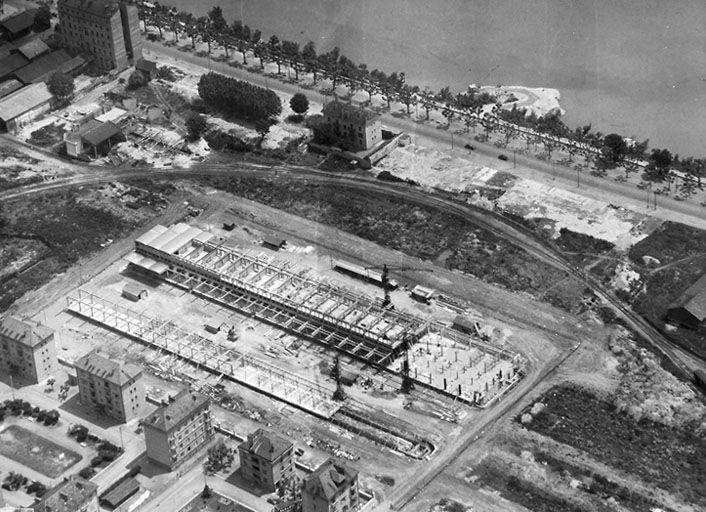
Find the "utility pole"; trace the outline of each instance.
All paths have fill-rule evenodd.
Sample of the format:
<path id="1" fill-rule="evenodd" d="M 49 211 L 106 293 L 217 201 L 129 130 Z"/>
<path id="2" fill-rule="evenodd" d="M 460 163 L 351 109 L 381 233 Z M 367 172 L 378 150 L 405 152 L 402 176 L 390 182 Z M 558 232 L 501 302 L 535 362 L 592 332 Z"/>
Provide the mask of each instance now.
<path id="1" fill-rule="evenodd" d="M 513 168 L 516 168 L 516 149 L 513 149 Z"/>
<path id="2" fill-rule="evenodd" d="M 451 149 L 455 148 L 454 147 L 454 142 L 453 131 L 451 131 Z"/>

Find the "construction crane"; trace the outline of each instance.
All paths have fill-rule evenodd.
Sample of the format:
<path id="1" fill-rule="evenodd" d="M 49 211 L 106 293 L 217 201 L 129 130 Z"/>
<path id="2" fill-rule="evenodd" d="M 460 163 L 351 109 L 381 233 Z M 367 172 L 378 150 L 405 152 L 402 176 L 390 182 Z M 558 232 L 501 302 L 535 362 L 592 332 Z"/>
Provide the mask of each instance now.
<path id="1" fill-rule="evenodd" d="M 403 359 L 401 372 L 402 376 L 402 380 L 401 389 L 402 393 L 408 393 L 414 389 L 414 381 L 411 375 L 411 371 L 409 361 L 409 351 L 411 343 L 409 338 L 404 338 L 402 348 L 404 352 L 404 359 Z"/>
<path id="2" fill-rule="evenodd" d="M 411 267 L 407 266 L 389 267 L 385 264 L 381 266 L 373 266 L 365 267 L 365 270 L 382 270 L 381 277 L 381 281 L 384 292 L 383 308 L 391 307 L 390 291 L 392 287 L 391 287 L 389 279 L 389 270 L 404 271 L 409 270 L 423 272 L 433 272 L 433 269 Z"/>

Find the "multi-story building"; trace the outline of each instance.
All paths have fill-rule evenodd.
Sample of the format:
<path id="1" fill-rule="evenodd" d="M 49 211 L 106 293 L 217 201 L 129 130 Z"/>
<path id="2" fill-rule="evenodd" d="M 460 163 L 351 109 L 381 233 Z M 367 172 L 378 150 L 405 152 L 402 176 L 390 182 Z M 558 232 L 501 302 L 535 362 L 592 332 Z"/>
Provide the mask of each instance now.
<path id="1" fill-rule="evenodd" d="M 214 435 L 210 412 L 210 405 L 209 398 L 201 394 L 185 390 L 175 397 L 173 401 L 157 410 L 143 421 L 143 426 L 148 457 L 153 461 L 172 470 L 180 465 L 212 439 Z"/>
<path id="2" fill-rule="evenodd" d="M 33 383 L 38 383 L 52 376 L 57 367 L 57 356 L 53 330 L 45 326 L 25 321 L 6 315 L 0 319 L 0 369 L 12 375 L 16 375 L 27 379 Z"/>
<path id="3" fill-rule="evenodd" d="M 59 22 L 64 43 L 69 48 L 92 55 L 98 67 L 106 71 L 114 69 L 122 70 L 133 64 L 142 57 L 142 47 L 137 6 L 116 0 L 59 0 L 58 5 Z"/>
<path id="4" fill-rule="evenodd" d="M 326 123 L 331 126 L 337 136 L 349 150 L 358 151 L 369 149 L 382 140 L 382 126 L 379 116 L 371 111 L 341 102 L 334 101 L 325 105 L 323 109 L 323 115 Z"/>
<path id="5" fill-rule="evenodd" d="M 121 422 L 128 422 L 144 413 L 145 395 L 142 379 L 142 369 L 135 365 L 125 364 L 106 358 L 95 351 L 91 351 L 73 363 L 76 370 L 81 403 L 95 409 L 101 414 L 109 416 Z"/>
<path id="6" fill-rule="evenodd" d="M 358 472 L 330 458 L 320 466 L 310 475 L 306 477 L 302 486 L 302 512 L 354 512 L 359 506 Z"/>
<path id="7" fill-rule="evenodd" d="M 247 480 L 272 493 L 293 476 L 294 467 L 293 460 L 293 443 L 275 434 L 259 428 L 257 431 L 249 435 L 247 439 L 238 446 L 241 474 Z"/>
<path id="8" fill-rule="evenodd" d="M 95 484 L 82 478 L 77 475 L 71 475 L 63 481 L 43 495 L 41 499 L 34 503 L 30 508 L 35 512 L 100 512 L 97 491 L 99 487 Z"/>

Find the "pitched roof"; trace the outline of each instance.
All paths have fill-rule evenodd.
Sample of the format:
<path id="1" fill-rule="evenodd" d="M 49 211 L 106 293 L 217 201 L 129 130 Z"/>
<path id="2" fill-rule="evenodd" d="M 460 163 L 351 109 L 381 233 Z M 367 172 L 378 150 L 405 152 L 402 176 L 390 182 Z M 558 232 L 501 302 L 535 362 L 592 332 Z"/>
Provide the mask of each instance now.
<path id="1" fill-rule="evenodd" d="M 80 509 L 85 504 L 89 502 L 97 492 L 98 486 L 95 484 L 82 478 L 77 475 L 72 475 L 50 490 L 37 502 L 30 507 L 36 512 L 74 512 Z"/>
<path id="2" fill-rule="evenodd" d="M 16 341 L 26 346 L 33 347 L 48 338 L 54 335 L 54 331 L 50 328 L 45 326 L 23 321 L 11 316 L 7 315 L 0 319 L 0 336 L 6 337 Z"/>
<path id="3" fill-rule="evenodd" d="M 706 274 L 705 274 L 693 284 L 673 303 L 669 307 L 669 309 L 682 308 L 686 310 L 701 322 L 706 321 Z"/>
<path id="4" fill-rule="evenodd" d="M 7 121 L 15 118 L 51 100 L 52 96 L 45 83 L 35 83 L 27 86 L 14 92 L 0 100 L 0 119 Z"/>
<path id="5" fill-rule="evenodd" d="M 37 9 L 29 9 L 15 15 L 0 21 L 0 27 L 12 34 L 16 34 L 26 29 L 30 28 L 34 25 L 34 21 Z"/>
<path id="6" fill-rule="evenodd" d="M 304 485 L 304 489 L 309 495 L 323 497 L 329 502 L 333 501 L 337 496 L 348 490 L 355 480 L 357 480 L 358 472 L 333 459 L 329 459 L 320 466 L 310 475 L 305 480 Z"/>
<path id="7" fill-rule="evenodd" d="M 59 8 L 67 7 L 81 10 L 92 15 L 103 17 L 111 17 L 118 9 L 118 2 L 115 0 L 59 0 L 58 4 Z"/>
<path id="8" fill-rule="evenodd" d="M 8 95 L 24 86 L 22 83 L 14 79 L 11 79 L 0 83 L 0 98 Z"/>
<path id="9" fill-rule="evenodd" d="M 21 81 L 27 84 L 32 83 L 42 82 L 49 78 L 49 76 L 60 68 L 65 63 L 73 59 L 63 48 L 50 53 L 42 55 L 27 65 L 14 72 L 15 76 Z"/>
<path id="10" fill-rule="evenodd" d="M 48 45 L 42 40 L 38 37 L 35 38 L 17 48 L 17 51 L 28 59 L 31 60 L 36 57 L 49 51 L 50 49 Z"/>
<path id="11" fill-rule="evenodd" d="M 123 364 L 107 358 L 99 354 L 95 351 L 92 351 L 75 361 L 74 367 L 86 371 L 91 374 L 114 384 L 121 386 L 125 385 L 129 381 L 141 375 L 143 370 L 139 367 L 131 364 Z"/>
<path id="12" fill-rule="evenodd" d="M 8 76 L 17 70 L 28 64 L 29 60 L 22 55 L 18 53 L 13 53 L 0 59 L 0 78 Z"/>
<path id="13" fill-rule="evenodd" d="M 327 104 L 323 107 L 323 113 L 324 115 L 362 125 L 366 125 L 373 121 L 379 117 L 376 113 L 361 107 L 357 107 L 343 102 L 334 101 Z"/>
<path id="14" fill-rule="evenodd" d="M 131 477 L 126 479 L 121 482 L 114 488 L 101 497 L 101 501 L 113 509 L 115 509 L 140 490 L 140 484 L 136 479 Z"/>
<path id="15" fill-rule="evenodd" d="M 117 135 L 122 134 L 121 128 L 112 122 L 108 121 L 97 126 L 83 133 L 82 134 L 82 139 L 87 143 L 91 145 L 96 146 L 109 139 Z"/>
<path id="16" fill-rule="evenodd" d="M 247 439 L 239 445 L 239 448 L 249 452 L 265 460 L 272 462 L 276 460 L 287 451 L 293 448 L 293 444 L 289 441 L 271 432 L 261 429 L 259 429 L 253 433 L 248 435 Z"/>
<path id="17" fill-rule="evenodd" d="M 196 412 L 207 407 L 210 401 L 208 397 L 199 393 L 185 390 L 177 396 L 174 401 L 156 411 L 145 419 L 144 425 L 164 432 L 168 432 L 179 426 L 182 422 Z"/>

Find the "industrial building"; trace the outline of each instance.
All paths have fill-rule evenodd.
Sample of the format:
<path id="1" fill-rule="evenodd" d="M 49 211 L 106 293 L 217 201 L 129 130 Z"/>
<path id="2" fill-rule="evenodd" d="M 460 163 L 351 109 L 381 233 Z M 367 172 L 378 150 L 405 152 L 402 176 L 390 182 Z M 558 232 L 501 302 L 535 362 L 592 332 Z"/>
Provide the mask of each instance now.
<path id="1" fill-rule="evenodd" d="M 97 119 L 89 119 L 78 129 L 65 134 L 64 139 L 66 145 L 67 155 L 74 157 L 87 153 L 91 154 L 95 157 L 102 156 L 108 153 L 115 143 L 124 141 L 125 137 L 120 127 L 111 121 L 103 122 Z"/>
<path id="2" fill-rule="evenodd" d="M 69 74 L 75 74 L 85 66 L 85 61 L 81 56 L 72 57 L 66 50 L 61 49 L 45 54 L 33 60 L 30 63 L 14 72 L 14 76 L 19 80 L 25 84 L 29 84 L 42 82 L 46 82 L 52 74 L 59 72 Z"/>
<path id="3" fill-rule="evenodd" d="M 674 302 L 669 307 L 667 311 L 667 319 L 670 321 L 687 328 L 696 330 L 703 326 L 706 316 L 706 274 L 705 274 L 691 286 Z"/>
<path id="4" fill-rule="evenodd" d="M 142 45 L 137 6 L 114 0 L 59 0 L 58 5 L 59 20 L 65 45 L 75 51 L 90 54 L 99 68 L 105 71 L 116 69 L 121 72 L 142 57 Z"/>
<path id="5" fill-rule="evenodd" d="M 144 412 L 145 394 L 142 378 L 143 373 L 140 367 L 129 364 L 123 364 L 107 358 L 92 350 L 74 363 L 77 373 L 80 400 L 82 404 L 91 407 L 100 413 L 124 423 L 138 417 Z"/>
<path id="6" fill-rule="evenodd" d="M 302 512 L 354 512 L 360 506 L 358 482 L 358 472 L 339 462 L 334 459 L 329 459 L 320 466 L 310 475 L 306 477 L 303 483 L 301 492 L 302 500 Z"/>
<path id="7" fill-rule="evenodd" d="M 173 470 L 195 454 L 213 438 L 214 434 L 210 412 L 210 403 L 209 398 L 201 394 L 184 390 L 168 404 L 162 407 L 143 420 L 143 425 L 148 459 L 169 469 Z"/>
<path id="8" fill-rule="evenodd" d="M 76 475 L 71 475 L 46 493 L 36 502 L 30 508 L 35 512 L 99 512 L 100 510 L 97 493 L 98 489 L 97 485 Z"/>
<path id="9" fill-rule="evenodd" d="M 54 331 L 48 327 L 20 320 L 11 316 L 7 315 L 0 319 L 0 368 L 5 372 L 21 376 L 34 383 L 38 383 L 52 376 L 57 368 L 57 354 L 54 339 Z"/>
<path id="10" fill-rule="evenodd" d="M 334 270 L 358 279 L 370 282 L 379 286 L 383 287 L 383 281 L 382 274 L 371 269 L 349 262 L 341 260 L 333 260 L 333 266 Z M 388 278 L 387 283 L 388 288 L 392 290 L 397 288 L 398 284 L 396 280 Z"/>
<path id="11" fill-rule="evenodd" d="M 252 483 L 269 492 L 274 492 L 288 481 L 294 475 L 294 466 L 293 462 L 294 448 L 291 442 L 273 433 L 259 428 L 256 432 L 249 434 L 246 440 L 238 446 L 241 476 Z"/>
<path id="12" fill-rule="evenodd" d="M 52 96 L 45 83 L 36 83 L 22 88 L 0 99 L 0 131 L 6 131 L 14 134 L 20 129 L 51 109 Z"/>
<path id="13" fill-rule="evenodd" d="M 325 122 L 331 126 L 339 137 L 346 143 L 348 150 L 359 151 L 371 149 L 376 144 L 382 141 L 382 124 L 379 116 L 371 111 L 341 102 L 334 101 L 324 105 L 323 112 Z"/>

